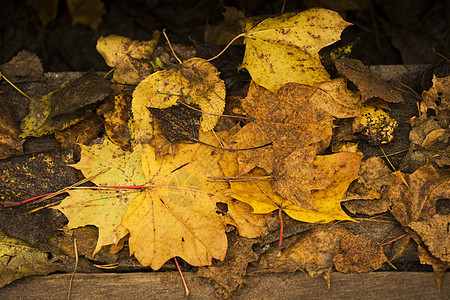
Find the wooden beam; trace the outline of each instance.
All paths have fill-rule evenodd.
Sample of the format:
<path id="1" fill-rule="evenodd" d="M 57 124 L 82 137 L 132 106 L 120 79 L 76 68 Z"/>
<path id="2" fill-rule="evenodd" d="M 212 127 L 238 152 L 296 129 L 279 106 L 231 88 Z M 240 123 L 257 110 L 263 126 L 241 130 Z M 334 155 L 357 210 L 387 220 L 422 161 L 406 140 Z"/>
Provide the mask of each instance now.
<path id="1" fill-rule="evenodd" d="M 331 290 L 327 286 L 325 280 L 321 278 L 311 278 L 306 273 L 296 273 L 272 273 L 246 277 L 246 284 L 235 294 L 235 299 L 373 299 L 447 299 L 450 295 L 450 276 L 448 271 L 442 278 L 441 292 L 436 286 L 433 273 L 407 272 L 375 272 L 367 274 L 351 274 L 331 273 Z M 71 299 L 184 299 L 184 290 L 178 272 L 155 272 L 153 273 L 127 273 L 75 274 L 71 295 Z M 0 299 L 67 299 L 70 274 L 55 274 L 41 277 L 37 276 L 24 278 L 0 289 Z M 206 280 L 188 272 L 185 276 L 191 292 L 191 299 L 216 299 L 213 285 Z"/>

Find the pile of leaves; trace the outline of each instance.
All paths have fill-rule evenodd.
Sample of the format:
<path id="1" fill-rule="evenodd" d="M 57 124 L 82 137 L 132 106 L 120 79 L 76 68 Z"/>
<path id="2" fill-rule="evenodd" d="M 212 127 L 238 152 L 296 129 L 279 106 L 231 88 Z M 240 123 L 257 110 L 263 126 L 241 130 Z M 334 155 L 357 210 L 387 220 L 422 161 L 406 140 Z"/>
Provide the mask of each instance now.
<path id="1" fill-rule="evenodd" d="M 447 229 L 450 219 L 436 212 L 436 201 L 448 198 L 450 181 L 447 175 L 427 161 L 413 173 L 391 172 L 380 157 L 364 158 L 352 139 L 362 138 L 375 145 L 391 142 L 397 122 L 387 114 L 388 104 L 403 102 L 402 93 L 374 74 L 359 61 L 342 58 L 334 62 L 341 77 L 331 78 L 321 61 L 319 50 L 338 41 L 343 30 L 350 25 L 335 12 L 324 9 L 310 9 L 300 13 L 288 13 L 272 17 L 242 19 L 245 53 L 242 64 L 252 77 L 245 96 L 229 96 L 219 72 L 211 61 L 197 57 L 188 51 L 175 51 L 185 59 L 176 63 L 171 53 L 158 46 L 159 31 L 148 41 L 137 41 L 114 35 L 98 39 L 97 49 L 114 72 L 110 81 L 88 74 L 38 99 L 31 99 L 29 113 L 18 128 L 9 129 L 14 122 L 6 119 L 7 125 L 1 127 L 1 146 L 6 149 L 3 158 L 21 151 L 22 138 L 54 134 L 63 145 L 73 147 L 75 142 L 81 146 L 81 158 L 74 166 L 96 186 L 68 190 L 69 196 L 52 208 L 61 211 L 69 220 L 68 229 L 92 225 L 98 227 L 98 238 L 92 257 L 107 245 L 111 251 L 119 251 L 127 240 L 130 253 L 143 265 L 158 271 L 170 258 L 179 257 L 192 266 L 210 266 L 214 259 L 226 262 L 234 245 L 229 244 L 229 238 L 246 249 L 241 265 L 232 270 L 234 283 L 222 283 L 222 293 L 227 294 L 239 286 L 249 261 L 257 260 L 257 256 L 251 249 L 252 242 L 245 243 L 236 235 L 227 234 L 233 227 L 240 237 L 251 239 L 267 237 L 276 215 L 282 223 L 283 212 L 294 220 L 315 225 L 280 254 L 280 249 L 264 257 L 264 264 L 284 270 L 302 270 L 328 278 L 333 267 L 341 272 L 367 272 L 381 268 L 382 264 L 389 261 L 383 253 L 381 244 L 352 233 L 336 223 L 332 226 L 322 225 L 335 221 L 356 221 L 341 208 L 342 200 L 369 199 L 379 206 L 378 214 L 389 210 L 407 232 L 406 243 L 411 237 L 418 244 L 421 261 L 433 265 L 439 279 L 450 262 Z M 433 87 L 424 92 L 420 116 L 412 120 L 411 142 L 417 147 L 410 152 L 420 152 L 442 168 L 448 166 L 448 116 L 449 86 L 445 79 L 434 76 Z M 106 135 L 101 144 L 85 145 L 78 129 L 87 126 L 98 129 L 97 115 L 104 117 Z M 220 265 L 199 271 L 220 282 Z M 355 214 L 368 212 L 349 204 L 347 209 Z M 426 118 L 428 109 L 436 110 L 436 118 Z M 347 122 L 346 131 L 336 126 L 337 122 Z M 230 109 L 227 105 L 237 98 L 239 102 Z M 348 80 L 358 87 L 350 91 Z"/>

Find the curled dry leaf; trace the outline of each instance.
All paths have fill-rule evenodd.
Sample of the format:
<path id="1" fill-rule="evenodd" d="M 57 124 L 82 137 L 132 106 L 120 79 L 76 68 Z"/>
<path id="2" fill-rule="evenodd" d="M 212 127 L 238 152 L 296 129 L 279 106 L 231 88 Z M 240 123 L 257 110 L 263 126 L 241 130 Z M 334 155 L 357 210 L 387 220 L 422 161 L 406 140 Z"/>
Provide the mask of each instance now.
<path id="1" fill-rule="evenodd" d="M 321 63 L 318 50 L 339 40 L 342 31 L 351 24 L 343 20 L 337 12 L 320 8 L 314 8 L 298 13 L 292 12 L 270 17 L 256 24 L 253 18 L 244 23 L 246 49 L 242 67 L 248 70 L 253 80 L 258 84 L 273 92 L 277 91 L 284 83 L 295 82 L 309 85 L 329 79 L 329 75 Z"/>

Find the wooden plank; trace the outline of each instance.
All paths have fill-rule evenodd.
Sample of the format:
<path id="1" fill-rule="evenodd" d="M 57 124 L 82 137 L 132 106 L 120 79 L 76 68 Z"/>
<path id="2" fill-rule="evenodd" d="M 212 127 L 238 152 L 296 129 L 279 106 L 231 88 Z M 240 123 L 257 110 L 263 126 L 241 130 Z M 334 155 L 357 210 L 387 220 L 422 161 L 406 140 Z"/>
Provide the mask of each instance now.
<path id="1" fill-rule="evenodd" d="M 450 299 L 450 276 L 449 272 L 443 276 L 441 291 L 436 286 L 433 273 L 407 272 L 375 272 L 367 274 L 351 274 L 331 273 L 331 288 L 329 290 L 323 278 L 311 278 L 306 273 L 276 273 L 247 276 L 245 285 L 235 295 L 237 299 L 375 299 Z M 154 273 L 132 273 L 76 274 L 72 285 L 71 299 L 183 299 L 184 291 L 178 272 Z M 69 285 L 70 274 L 57 274 L 41 277 L 36 276 L 22 279 L 0 289 L 0 299 L 66 299 Z M 216 299 L 213 285 L 191 273 L 184 274 L 191 292 L 191 299 Z"/>

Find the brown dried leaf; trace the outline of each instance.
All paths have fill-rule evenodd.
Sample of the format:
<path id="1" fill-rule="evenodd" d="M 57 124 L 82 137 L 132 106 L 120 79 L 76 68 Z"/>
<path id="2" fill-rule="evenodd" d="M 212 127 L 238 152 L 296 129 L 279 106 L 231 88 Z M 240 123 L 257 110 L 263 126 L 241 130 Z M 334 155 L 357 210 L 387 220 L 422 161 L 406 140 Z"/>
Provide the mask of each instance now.
<path id="1" fill-rule="evenodd" d="M 377 97 L 389 102 L 397 103 L 403 101 L 403 98 L 400 92 L 392 87 L 389 83 L 382 79 L 377 75 L 371 72 L 367 66 L 366 66 L 360 61 L 356 59 L 351 59 L 343 58 L 335 61 L 335 63 L 337 70 L 355 84 L 357 85 L 361 93 L 362 98 L 362 102 L 364 102 L 371 98 Z"/>
<path id="2" fill-rule="evenodd" d="M 273 93 L 253 83 L 251 83 L 247 97 L 242 102 L 243 109 L 255 120 L 242 128 L 235 137 L 238 148 L 248 148 L 266 146 L 258 149 L 239 152 L 239 174 L 245 174 L 255 167 L 261 167 L 271 174 L 277 160 L 281 160 L 297 149 L 323 141 L 328 145 L 332 133 L 333 117 L 326 112 L 309 102 L 309 96 L 316 90 L 312 87 L 295 83 L 284 84 L 277 93 Z"/>
<path id="3" fill-rule="evenodd" d="M 423 242 L 427 245 L 430 252 L 437 258 L 443 261 L 450 262 L 450 238 L 448 230 L 450 227 L 450 215 L 440 215 L 436 214 L 427 221 L 413 222 L 408 225 L 410 227 L 422 238 Z"/>
<path id="4" fill-rule="evenodd" d="M 382 247 L 379 243 L 372 241 L 361 235 L 347 235 L 342 238 L 341 243 L 341 248 L 344 252 L 336 255 L 333 259 L 333 261 L 337 271 L 344 273 L 364 273 L 373 271 L 381 268 L 384 262 L 389 262 L 383 252 Z"/>
<path id="5" fill-rule="evenodd" d="M 0 159 L 6 158 L 12 155 L 23 154 L 23 149 L 22 145 L 24 141 L 17 136 L 21 133 L 15 118 L 11 110 L 6 106 L 0 104 Z"/>
<path id="6" fill-rule="evenodd" d="M 131 102 L 131 96 L 122 93 L 115 96 L 114 101 L 114 109 L 105 113 L 104 115 L 105 121 L 105 129 L 107 134 L 111 141 L 125 151 L 131 151 L 131 146 L 130 141 L 131 139 L 128 126 L 129 118 L 129 106 Z"/>
<path id="7" fill-rule="evenodd" d="M 393 173 L 393 180 L 389 190 L 389 198 L 392 203 L 391 212 L 394 216 L 404 227 L 408 225 L 412 222 L 422 221 L 426 221 L 432 217 L 436 212 L 436 200 L 441 199 L 450 198 L 450 178 L 442 176 L 428 163 L 417 170 L 412 175 L 404 174 L 400 171 Z"/>
<path id="8" fill-rule="evenodd" d="M 246 274 L 248 263 L 258 260 L 258 255 L 251 249 L 255 241 L 250 239 L 239 236 L 235 233 L 232 233 L 227 236 L 229 240 L 227 254 L 223 262 L 219 262 L 213 266 L 209 267 L 202 267 L 197 274 L 198 276 L 205 277 L 214 282 L 216 286 L 216 296 L 220 299 L 228 299 L 231 295 L 233 291 L 237 290 L 240 286 L 244 284 L 244 277 Z"/>
<path id="9" fill-rule="evenodd" d="M 429 90 L 422 93 L 422 96 L 424 100 L 420 105 L 420 109 L 423 115 L 427 115 L 427 110 L 431 109 L 435 110 L 437 117 L 447 125 L 443 127 L 449 126 L 450 114 L 450 76 L 440 78 L 434 75 L 433 80 L 433 86 Z"/>

